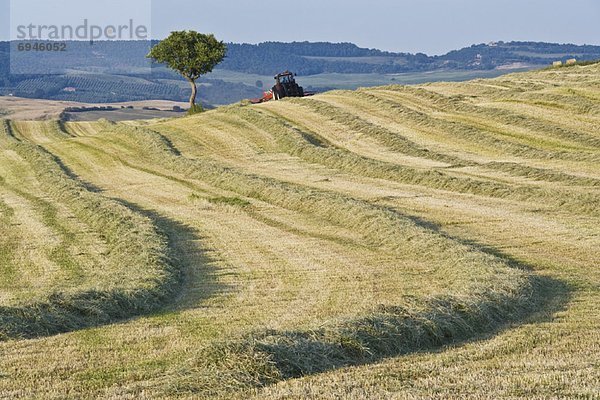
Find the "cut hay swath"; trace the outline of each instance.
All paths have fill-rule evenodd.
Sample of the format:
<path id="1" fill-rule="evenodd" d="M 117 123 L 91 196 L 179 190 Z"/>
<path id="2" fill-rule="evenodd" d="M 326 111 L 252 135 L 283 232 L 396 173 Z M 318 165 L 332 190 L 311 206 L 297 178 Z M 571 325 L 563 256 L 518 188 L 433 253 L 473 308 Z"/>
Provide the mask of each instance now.
<path id="1" fill-rule="evenodd" d="M 170 299 L 178 281 L 178 272 L 170 257 L 166 239 L 153 225 L 150 220 L 119 203 L 87 189 L 83 183 L 69 173 L 56 158 L 37 145 L 14 138 L 10 123 L 6 120 L 3 124 L 3 150 L 13 152 L 29 164 L 45 194 L 53 200 L 67 205 L 76 217 L 103 238 L 106 243 L 107 266 L 123 285 L 100 289 L 103 285 L 99 281 L 97 290 L 60 292 L 51 293 L 45 300 L 8 307 L 0 307 L 0 335 L 5 338 L 34 337 L 68 331 L 109 322 L 158 309 Z"/>

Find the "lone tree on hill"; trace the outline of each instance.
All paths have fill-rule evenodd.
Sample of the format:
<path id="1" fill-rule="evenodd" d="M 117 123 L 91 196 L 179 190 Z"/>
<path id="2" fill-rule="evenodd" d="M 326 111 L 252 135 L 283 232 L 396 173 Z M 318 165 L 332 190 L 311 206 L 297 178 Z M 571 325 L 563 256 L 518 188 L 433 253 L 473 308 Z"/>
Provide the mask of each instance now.
<path id="1" fill-rule="evenodd" d="M 192 88 L 192 93 L 190 99 L 190 113 L 202 111 L 202 107 L 196 104 L 197 90 L 196 81 L 200 76 L 208 73 L 225 58 L 227 47 L 222 41 L 218 41 L 213 34 L 203 34 L 193 31 L 176 31 L 171 33 L 168 37 L 153 47 L 147 57 L 152 59 L 159 63 L 164 63 L 170 68 L 180 73 L 190 84 Z"/>

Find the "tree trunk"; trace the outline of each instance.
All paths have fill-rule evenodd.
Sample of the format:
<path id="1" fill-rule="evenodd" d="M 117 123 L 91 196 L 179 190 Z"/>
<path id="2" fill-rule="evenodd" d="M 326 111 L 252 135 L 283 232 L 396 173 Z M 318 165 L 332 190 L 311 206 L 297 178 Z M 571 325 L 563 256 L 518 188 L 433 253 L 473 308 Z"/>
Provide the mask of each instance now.
<path id="1" fill-rule="evenodd" d="M 190 108 L 192 111 L 195 107 L 197 94 L 197 87 L 195 82 L 196 81 L 190 78 L 186 78 L 190 84 L 192 89 L 192 94 L 191 94 L 189 102 L 190 102 Z"/>

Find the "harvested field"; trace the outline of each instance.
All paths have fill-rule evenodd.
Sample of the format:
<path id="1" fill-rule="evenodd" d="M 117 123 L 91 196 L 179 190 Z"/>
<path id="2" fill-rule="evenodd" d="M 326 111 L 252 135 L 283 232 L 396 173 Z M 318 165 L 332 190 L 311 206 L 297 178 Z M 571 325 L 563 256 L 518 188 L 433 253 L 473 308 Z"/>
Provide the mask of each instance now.
<path id="1" fill-rule="evenodd" d="M 593 65 L 509 75 L 490 80 L 334 91 L 317 96 L 249 106 L 227 106 L 188 118 L 123 122 L 0 121 L 0 398 L 323 398 L 327 399 L 536 398 L 595 398 L 600 391 L 600 116 L 600 66 Z"/>

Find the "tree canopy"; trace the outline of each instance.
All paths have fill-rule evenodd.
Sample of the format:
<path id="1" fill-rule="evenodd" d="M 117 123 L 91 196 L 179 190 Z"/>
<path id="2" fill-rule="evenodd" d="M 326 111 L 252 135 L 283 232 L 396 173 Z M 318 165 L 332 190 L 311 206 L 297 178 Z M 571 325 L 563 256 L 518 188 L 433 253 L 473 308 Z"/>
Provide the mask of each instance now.
<path id="1" fill-rule="evenodd" d="M 178 72 L 189 81 L 192 86 L 192 95 L 190 99 L 190 107 L 194 109 L 197 90 L 195 82 L 200 76 L 208 73 L 225 58 L 227 47 L 225 43 L 216 39 L 213 34 L 203 34 L 193 31 L 174 31 L 165 39 L 152 48 L 148 56 L 159 63 L 165 64 L 170 68 Z"/>

